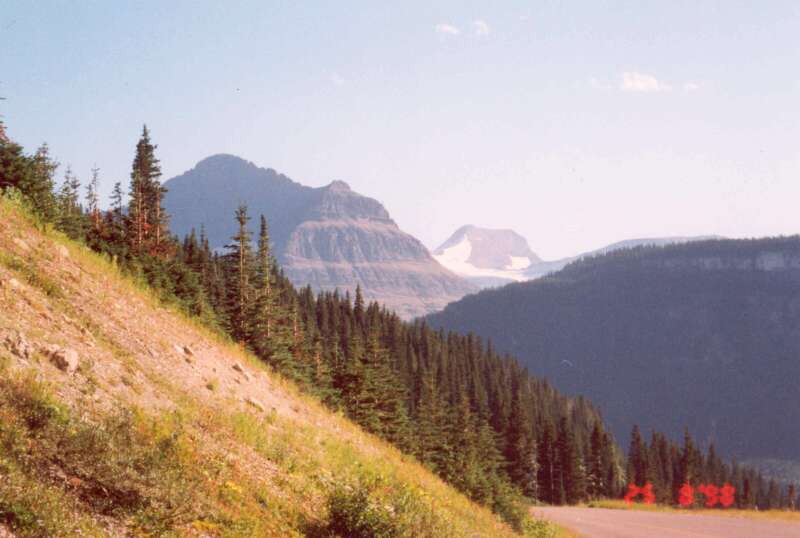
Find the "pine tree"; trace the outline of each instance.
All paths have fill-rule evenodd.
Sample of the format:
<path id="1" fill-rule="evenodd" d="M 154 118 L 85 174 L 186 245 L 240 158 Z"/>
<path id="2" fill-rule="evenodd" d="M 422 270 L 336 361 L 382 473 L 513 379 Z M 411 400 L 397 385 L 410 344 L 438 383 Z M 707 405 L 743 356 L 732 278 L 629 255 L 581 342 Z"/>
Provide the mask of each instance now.
<path id="1" fill-rule="evenodd" d="M 268 361 L 273 352 L 274 327 L 276 323 L 276 317 L 278 306 L 276 285 L 274 275 L 274 263 L 270 249 L 270 242 L 267 221 L 265 217 L 261 214 L 256 262 L 254 287 L 255 299 L 253 303 L 254 310 L 252 314 L 253 332 L 252 336 L 253 346 L 259 356 Z"/>
<path id="2" fill-rule="evenodd" d="M 560 481 L 558 496 L 561 504 L 565 503 L 574 504 L 579 502 L 585 498 L 585 470 L 582 463 L 582 458 L 574 436 L 574 432 L 566 417 L 562 417 L 559 423 L 556 442 L 557 477 Z"/>
<path id="3" fill-rule="evenodd" d="M 537 499 L 539 495 L 537 477 L 539 468 L 537 458 L 536 445 L 529 417 L 525 411 L 525 407 L 522 397 L 521 390 L 517 389 L 514 394 L 508 426 L 505 437 L 507 445 L 506 456 L 508 463 L 508 474 L 513 484 L 517 485 L 525 495 L 532 499 Z"/>
<path id="4" fill-rule="evenodd" d="M 650 446 L 648 449 L 648 468 L 650 481 L 653 485 L 656 497 L 656 501 L 660 503 L 670 503 L 672 498 L 672 488 L 674 480 L 673 475 L 673 468 L 672 455 L 668 441 L 665 435 L 654 431 L 652 434 Z"/>
<path id="5" fill-rule="evenodd" d="M 777 483 L 774 479 L 770 479 L 767 493 L 766 498 L 766 509 L 777 509 L 781 507 L 781 494 L 780 489 Z"/>
<path id="6" fill-rule="evenodd" d="M 117 219 L 121 221 L 123 216 L 123 210 L 124 206 L 123 201 L 123 194 L 122 187 L 120 182 L 116 182 L 113 188 L 111 199 L 111 210 Z"/>
<path id="7" fill-rule="evenodd" d="M 679 461 L 678 472 L 676 473 L 674 483 L 678 488 L 686 483 L 695 486 L 699 483 L 699 468 L 698 453 L 687 427 L 684 433 L 684 442 Z M 676 497 L 675 502 L 679 501 Z"/>
<path id="8" fill-rule="evenodd" d="M 589 451 L 587 483 L 587 494 L 589 498 L 594 499 L 601 497 L 606 494 L 607 489 L 606 482 L 607 471 L 604 467 L 603 456 L 603 446 L 604 440 L 603 433 L 599 424 L 595 424 L 591 434 Z"/>
<path id="9" fill-rule="evenodd" d="M 442 395 L 436 373 L 432 368 L 420 373 L 420 396 L 416 406 L 417 412 L 415 419 L 417 429 L 416 456 L 437 473 L 446 469 L 451 453 L 451 448 L 445 427 L 448 421 L 447 405 Z"/>
<path id="10" fill-rule="evenodd" d="M 618 460 L 616 449 L 611 435 L 606 431 L 603 435 L 603 443 L 602 456 L 603 466 L 606 470 L 605 481 L 605 490 L 603 496 L 613 498 L 620 496 L 620 491 L 623 485 L 622 476 L 622 470 Z"/>
<path id="11" fill-rule="evenodd" d="M 250 335 L 250 320 L 249 315 L 252 310 L 253 291 L 252 287 L 253 263 L 251 236 L 247 226 L 250 219 L 245 205 L 240 205 L 236 212 L 236 220 L 239 226 L 238 231 L 232 238 L 232 242 L 224 247 L 229 251 L 225 256 L 226 278 L 226 291 L 225 313 L 229 330 L 234 339 L 243 343 L 247 342 Z"/>
<path id="12" fill-rule="evenodd" d="M 58 164 L 49 156 L 49 147 L 45 144 L 41 146 L 33 157 L 27 157 L 21 146 L 4 137 L 0 142 L 0 192 L 11 188 L 16 189 L 27 199 L 33 210 L 46 221 L 53 221 L 58 215 L 58 205 L 53 190 L 53 177 Z"/>
<path id="13" fill-rule="evenodd" d="M 162 207 L 163 198 L 166 191 L 160 183 L 161 170 L 159 161 L 155 156 L 156 146 L 151 143 L 148 128 L 144 126 L 141 136 L 137 144 L 135 157 L 132 166 L 130 190 L 130 201 L 128 213 L 128 235 L 132 250 L 137 253 L 160 253 L 162 249 L 162 242 L 167 238 L 167 216 Z"/>
<path id="14" fill-rule="evenodd" d="M 5 191 L 9 189 L 16 189 L 24 194 L 33 181 L 33 167 L 31 161 L 24 153 L 23 147 L 7 139 L 0 140 L 0 191 Z"/>
<path id="15" fill-rule="evenodd" d="M 376 328 L 371 331 L 368 339 L 365 357 L 366 361 L 366 369 L 371 373 L 367 376 L 368 382 L 365 392 L 372 393 L 375 400 L 375 404 L 373 412 L 377 418 L 379 426 L 375 431 L 383 438 L 404 449 L 410 449 L 412 445 L 410 433 L 409 418 L 406 404 L 407 392 L 403 386 L 397 383 L 397 373 L 392 366 L 389 352 L 381 344 L 378 333 Z"/>
<path id="16" fill-rule="evenodd" d="M 53 221 L 58 213 L 58 205 L 54 191 L 54 178 L 55 172 L 59 165 L 50 157 L 49 146 L 45 143 L 37 150 L 32 159 L 32 172 L 30 185 L 25 190 L 33 208 L 45 221 Z"/>
<path id="17" fill-rule="evenodd" d="M 365 324 L 365 303 L 360 285 L 357 285 L 355 293 L 355 297 L 353 311 L 353 315 L 356 328 L 363 331 Z"/>
<path id="18" fill-rule="evenodd" d="M 95 167 L 91 171 L 91 178 L 86 187 L 86 209 L 93 225 L 94 232 L 99 234 L 101 225 L 101 217 L 99 207 L 99 168 Z"/>
<path id="19" fill-rule="evenodd" d="M 83 239 L 85 236 L 85 223 L 82 208 L 79 202 L 79 196 L 80 182 L 73 173 L 70 167 L 67 167 L 62 185 L 59 192 L 58 197 L 59 212 L 57 223 L 59 229 L 73 239 Z"/>
<path id="20" fill-rule="evenodd" d="M 642 438 L 638 425 L 634 425 L 632 430 L 630 447 L 628 453 L 627 477 L 629 482 L 641 487 L 648 481 L 648 459 L 647 450 Z"/>

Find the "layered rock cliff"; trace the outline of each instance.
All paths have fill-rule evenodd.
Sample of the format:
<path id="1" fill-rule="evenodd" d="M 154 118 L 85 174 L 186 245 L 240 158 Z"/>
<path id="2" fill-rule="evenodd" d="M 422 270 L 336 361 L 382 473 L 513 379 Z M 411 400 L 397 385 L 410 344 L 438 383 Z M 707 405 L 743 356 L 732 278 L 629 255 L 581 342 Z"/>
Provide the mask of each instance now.
<path id="1" fill-rule="evenodd" d="M 313 289 L 354 293 L 356 286 L 360 285 L 366 299 L 379 301 L 406 319 L 433 312 L 475 290 L 474 286 L 437 263 L 420 241 L 400 229 L 379 202 L 354 192 L 344 181 L 335 181 L 323 188 L 306 187 L 270 169 L 264 169 L 231 155 L 218 155 L 201 161 L 195 168 L 164 183 L 168 190 L 165 200 L 167 212 L 181 217 L 171 219 L 171 229 L 180 236 L 203 225 L 212 247 L 221 249 L 235 232 L 234 210 L 241 203 L 246 203 L 253 218 L 263 213 L 268 219 L 275 254 L 287 275 L 296 286 L 311 285 Z"/>

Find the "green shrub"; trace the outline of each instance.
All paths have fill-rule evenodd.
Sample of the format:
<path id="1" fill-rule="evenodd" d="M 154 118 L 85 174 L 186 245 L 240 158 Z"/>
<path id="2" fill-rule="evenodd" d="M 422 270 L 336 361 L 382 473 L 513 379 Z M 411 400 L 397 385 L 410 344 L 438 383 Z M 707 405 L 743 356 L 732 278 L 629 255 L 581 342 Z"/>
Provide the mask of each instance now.
<path id="1" fill-rule="evenodd" d="M 357 538 L 388 538 L 400 536 L 401 532 L 389 507 L 382 505 L 372 498 L 370 489 L 362 485 L 354 487 L 346 486 L 337 488 L 329 498 L 329 518 L 328 531 L 333 535 Z"/>
<path id="2" fill-rule="evenodd" d="M 336 486 L 328 498 L 328 519 L 324 526 L 308 533 L 313 536 L 328 537 L 333 536 L 357 538 L 442 537 L 451 535 L 450 531 L 444 523 L 434 512 L 429 503 L 425 501 L 420 493 L 401 483 L 390 483 L 380 478 L 363 478 L 353 485 Z"/>
<path id="3" fill-rule="evenodd" d="M 159 535 L 194 520 L 205 504 L 200 496 L 202 476 L 196 469 L 198 462 L 182 432 L 179 418 L 156 420 L 125 410 L 96 425 L 73 419 L 67 409 L 55 403 L 45 386 L 29 377 L 19 380 L 0 380 L 0 477 L 13 477 L 0 482 L 0 522 L 26 536 L 46 536 L 61 512 L 67 511 L 72 501 L 95 513 L 130 521 L 133 527 L 147 533 Z"/>
<path id="4" fill-rule="evenodd" d="M 529 516 L 528 515 L 522 525 L 522 534 L 527 537 L 532 538 L 556 538 L 558 535 L 558 531 L 555 525 L 548 521 L 540 519 L 535 519 Z"/>
<path id="5" fill-rule="evenodd" d="M 0 262 L 11 270 L 16 272 L 30 285 L 38 288 L 50 297 L 57 299 L 63 299 L 63 293 L 59 285 L 45 275 L 42 271 L 38 270 L 33 262 L 28 262 L 17 256 L 11 255 L 5 252 L 0 252 Z"/>

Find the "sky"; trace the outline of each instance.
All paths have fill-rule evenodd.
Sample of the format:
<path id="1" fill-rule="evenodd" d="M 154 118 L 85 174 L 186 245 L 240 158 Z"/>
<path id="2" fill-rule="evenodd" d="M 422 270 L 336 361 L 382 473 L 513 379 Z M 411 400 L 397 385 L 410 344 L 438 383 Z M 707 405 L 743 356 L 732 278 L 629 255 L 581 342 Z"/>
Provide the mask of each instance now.
<path id="1" fill-rule="evenodd" d="M 128 182 L 135 143 L 145 122 L 151 131 L 166 180 L 191 168 L 200 160 L 215 153 L 231 153 L 315 187 L 344 179 L 356 191 L 382 201 L 399 226 L 433 249 L 463 224 L 513 229 L 526 237 L 534 251 L 546 260 L 567 256 L 628 238 L 717 234 L 733 238 L 800 233 L 800 3 L 792 1 L 469 2 L 272 2 L 268 1 L 72 2 L 0 0 L 0 110 L 11 137 L 32 152 L 45 141 L 58 161 L 86 180 L 92 167 L 99 167 L 106 197 L 116 181 Z"/>

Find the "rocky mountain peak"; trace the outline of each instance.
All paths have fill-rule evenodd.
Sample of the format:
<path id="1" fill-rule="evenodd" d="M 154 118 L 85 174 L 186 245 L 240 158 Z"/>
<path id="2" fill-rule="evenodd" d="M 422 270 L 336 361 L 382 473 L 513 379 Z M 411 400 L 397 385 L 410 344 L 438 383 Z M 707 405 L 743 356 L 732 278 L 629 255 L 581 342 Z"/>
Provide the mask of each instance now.
<path id="1" fill-rule="evenodd" d="M 446 241 L 433 252 L 434 257 L 443 265 L 457 274 L 471 279 L 480 285 L 492 286 L 526 279 L 525 270 L 541 261 L 539 257 L 531 250 L 526 239 L 510 229 L 493 229 L 483 228 L 472 225 L 465 225 L 460 228 Z"/>
<path id="2" fill-rule="evenodd" d="M 346 182 L 338 180 L 319 190 L 319 197 L 308 216 L 311 219 L 317 220 L 332 219 L 355 220 L 363 219 L 394 224 L 387 211 L 378 201 L 352 191 Z"/>
<path id="3" fill-rule="evenodd" d="M 400 229 L 380 202 L 353 191 L 345 181 L 337 180 L 324 187 L 312 188 L 299 184 L 271 169 L 265 169 L 232 155 L 215 155 L 200 162 L 191 170 L 166 182 L 165 208 L 174 217 L 169 225 L 179 237 L 204 224 L 212 248 L 222 248 L 236 231 L 234 213 L 239 204 L 246 203 L 255 223 L 261 213 L 267 218 L 275 256 L 292 282 L 298 286 L 311 285 L 314 290 L 354 290 L 360 284 L 366 299 L 380 302 L 407 318 L 422 315 L 442 308 L 448 303 L 476 290 L 474 286 L 438 264 L 420 241 Z"/>
<path id="4" fill-rule="evenodd" d="M 340 192 L 347 191 L 351 191 L 349 184 L 342 180 L 333 180 L 326 188 L 332 191 L 336 191 Z"/>

